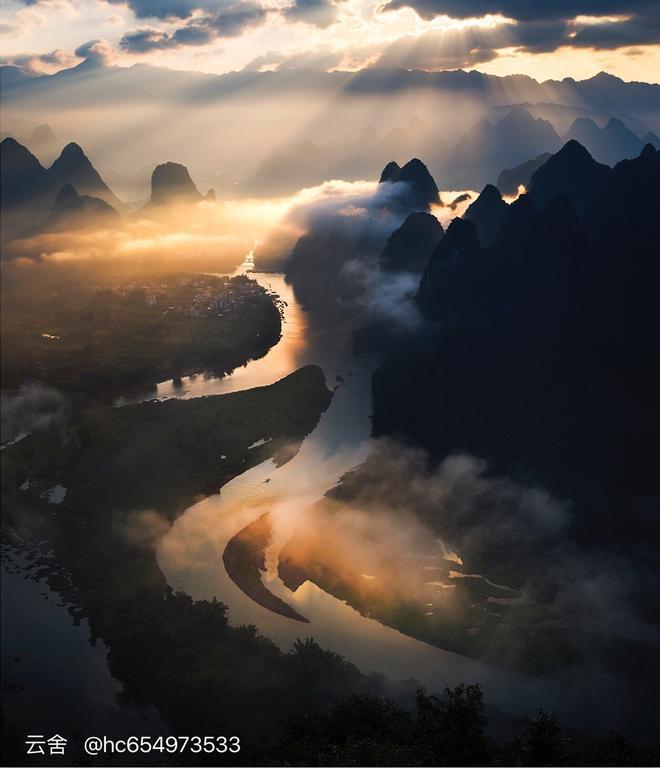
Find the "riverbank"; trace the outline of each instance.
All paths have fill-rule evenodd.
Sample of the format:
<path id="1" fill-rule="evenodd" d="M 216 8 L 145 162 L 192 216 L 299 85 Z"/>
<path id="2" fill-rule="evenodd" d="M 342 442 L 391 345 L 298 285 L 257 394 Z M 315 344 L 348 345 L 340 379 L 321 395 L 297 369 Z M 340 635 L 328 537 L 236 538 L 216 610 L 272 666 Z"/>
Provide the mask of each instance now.
<path id="1" fill-rule="evenodd" d="M 280 615 L 305 623 L 310 623 L 307 619 L 292 608 L 287 603 L 271 593 L 264 585 L 261 576 L 266 570 L 266 550 L 272 539 L 272 529 L 270 521 L 270 513 L 266 513 L 244 528 L 229 541 L 223 553 L 223 563 L 230 578 L 242 591 L 258 604 Z"/>
<path id="2" fill-rule="evenodd" d="M 123 698 L 137 706 L 154 704 L 167 723 L 180 733 L 215 733 L 220 726 L 249 740 L 278 733 L 283 713 L 315 706 L 344 693 L 378 689 L 376 682 L 333 654 L 313 646 L 302 661 L 297 650 L 285 654 L 253 628 L 228 626 L 226 606 L 213 599 L 196 601 L 169 588 L 155 560 L 156 545 L 172 519 L 195 500 L 219 488 L 233 476 L 269 459 L 279 466 L 295 455 L 304 437 L 312 431 L 332 398 L 320 368 L 309 366 L 268 387 L 228 395 L 184 401 L 150 402 L 122 408 L 96 408 L 68 426 L 68 443 L 62 446 L 60 434 L 35 434 L 2 451 L 4 536 L 16 545 L 33 544 L 32 574 L 46 579 L 68 604 L 76 621 L 87 619 L 93 640 L 99 638 L 107 646 L 110 673 L 123 684 Z M 45 491 L 59 484 L 67 490 L 59 504 L 51 504 Z M 306 664 L 325 668 L 324 676 L 311 686 Z"/>
<path id="3" fill-rule="evenodd" d="M 178 380 L 190 374 L 209 373 L 221 377 L 251 360 L 261 358 L 280 339 L 282 328 L 279 298 L 245 275 L 231 277 L 188 273 L 163 276 L 133 275 L 128 279 L 100 282 L 98 276 L 91 274 L 84 280 L 78 273 L 68 282 L 66 272 L 38 282 L 25 280 L 11 284 L 11 290 L 3 292 L 2 358 L 3 366 L 3 387 L 16 388 L 27 379 L 34 379 L 72 394 L 104 398 L 155 385 L 168 377 Z"/>

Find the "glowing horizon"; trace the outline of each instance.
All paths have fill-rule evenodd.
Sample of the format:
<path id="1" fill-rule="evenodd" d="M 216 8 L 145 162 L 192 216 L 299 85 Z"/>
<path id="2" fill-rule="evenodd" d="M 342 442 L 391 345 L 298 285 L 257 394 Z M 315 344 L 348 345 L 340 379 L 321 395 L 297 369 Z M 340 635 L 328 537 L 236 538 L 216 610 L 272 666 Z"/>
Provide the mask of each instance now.
<path id="1" fill-rule="evenodd" d="M 624 2 L 614 13 L 612 2 L 587 12 L 584 2 L 562 21 L 563 28 L 557 33 L 555 17 L 529 20 L 498 12 L 457 18 L 448 13 L 424 12 L 431 0 L 416 0 L 385 4 L 372 0 L 316 0 L 289 4 L 284 0 L 259 3 L 251 1 L 192 0 L 182 4 L 187 10 L 168 13 L 168 2 L 143 7 L 140 0 L 121 2 L 98 0 L 38 0 L 28 4 L 18 0 L 10 0 L 2 5 L 2 63 L 16 65 L 30 72 L 49 74 L 77 65 L 87 58 L 106 64 L 122 66 L 144 63 L 175 69 L 215 74 L 244 70 L 257 71 L 284 68 L 354 71 L 374 64 L 432 71 L 463 69 L 496 75 L 527 74 L 540 81 L 568 76 L 583 80 L 604 70 L 625 80 L 657 82 L 660 69 L 660 46 L 650 27 L 642 16 L 638 19 Z"/>

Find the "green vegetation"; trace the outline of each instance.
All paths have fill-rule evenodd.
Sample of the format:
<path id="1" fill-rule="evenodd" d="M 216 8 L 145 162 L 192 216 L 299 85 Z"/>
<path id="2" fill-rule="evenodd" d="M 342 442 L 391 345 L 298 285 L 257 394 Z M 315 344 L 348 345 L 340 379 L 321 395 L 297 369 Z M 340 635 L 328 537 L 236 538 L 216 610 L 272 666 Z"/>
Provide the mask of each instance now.
<path id="1" fill-rule="evenodd" d="M 639 748 L 617 733 L 591 744 L 580 744 L 564 737 L 555 717 L 541 711 L 535 719 L 525 724 L 513 739 L 498 742 L 489 736 L 481 687 L 459 685 L 454 690 L 446 689 L 442 697 L 418 693 L 414 715 L 390 702 L 371 695 L 352 696 L 337 703 L 328 711 L 291 718 L 277 747 L 266 752 L 258 765 L 329 766 L 573 766 L 627 766 L 639 765 L 656 766 L 660 764 L 660 744 L 654 742 Z"/>
<path id="2" fill-rule="evenodd" d="M 222 375 L 254 358 L 262 357 L 280 337 L 281 321 L 276 300 L 254 281 L 242 276 L 231 279 L 199 274 L 177 274 L 159 277 L 131 275 L 130 279 L 95 284 L 77 279 L 69 281 L 61 279 L 36 284 L 28 280 L 13 283 L 3 296 L 2 350 L 3 387 L 17 387 L 27 378 L 35 378 L 59 388 L 86 393 L 116 393 L 121 388 L 153 385 L 168 378 L 206 371 Z"/>
<path id="3" fill-rule="evenodd" d="M 172 593 L 157 565 L 155 551 L 163 519 L 171 520 L 197 498 L 212 492 L 236 474 L 272 456 L 277 463 L 288 460 L 315 425 L 332 398 L 320 369 L 309 365 L 271 386 L 238 393 L 183 401 L 149 402 L 117 409 L 97 407 L 74 414 L 62 442 L 62 432 L 35 433 L 2 452 L 3 488 L 3 526 L 5 539 L 18 545 L 21 540 L 31 542 L 35 569 L 65 598 L 76 618 L 87 617 L 94 638 L 101 638 L 109 649 L 109 670 L 123 684 L 125 697 L 136 704 L 153 704 L 178 733 L 232 731 L 253 739 L 278 732 L 282 713 L 317 707 L 348 693 L 379 690 L 378 679 L 365 677 L 352 665 L 312 644 L 285 655 L 252 627 L 229 628 L 225 606 L 216 602 L 193 602 L 189 596 Z M 48 504 L 41 494 L 58 482 L 67 488 L 67 495 L 57 507 Z M 128 532 L 132 512 L 155 511 L 144 519 L 147 526 Z M 265 436 L 273 439 L 247 452 L 247 446 Z M 20 489 L 28 477 L 30 488 Z"/>

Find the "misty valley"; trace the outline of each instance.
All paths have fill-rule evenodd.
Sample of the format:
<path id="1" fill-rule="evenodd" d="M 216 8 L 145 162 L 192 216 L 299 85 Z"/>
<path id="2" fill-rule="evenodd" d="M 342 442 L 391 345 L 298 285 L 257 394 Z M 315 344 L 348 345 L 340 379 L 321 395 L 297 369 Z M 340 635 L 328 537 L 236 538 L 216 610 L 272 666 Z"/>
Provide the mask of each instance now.
<path id="1" fill-rule="evenodd" d="M 104 754 L 107 765 L 660 765 L 660 459 L 660 86 L 607 75 L 558 80 L 403 65 L 392 42 L 374 67 L 247 68 L 218 75 L 143 64 L 116 66 L 93 40 L 78 64 L 45 74 L 11 61 L 2 66 L 3 139 L 0 145 L 2 314 L 2 585 L 3 765 L 52 765 L 25 751 L 28 733 L 65 734 L 70 765 L 95 765 L 83 746 L 86 736 L 165 738 L 212 734 L 240 739 L 240 752 Z M 171 47 L 152 30 L 139 40 L 161 51 Z"/>

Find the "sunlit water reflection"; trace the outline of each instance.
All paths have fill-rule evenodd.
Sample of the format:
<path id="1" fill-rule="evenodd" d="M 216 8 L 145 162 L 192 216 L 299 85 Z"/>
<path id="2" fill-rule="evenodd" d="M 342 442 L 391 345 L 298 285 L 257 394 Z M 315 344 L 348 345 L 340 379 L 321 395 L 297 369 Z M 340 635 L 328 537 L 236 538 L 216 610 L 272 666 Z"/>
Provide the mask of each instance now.
<path id="1" fill-rule="evenodd" d="M 545 683 L 463 657 L 420 642 L 363 615 L 308 581 L 292 593 L 277 576 L 277 548 L 284 543 L 296 517 L 335 486 L 341 475 L 366 459 L 370 446 L 372 361 L 352 356 L 349 329 L 312 333 L 307 318 L 281 276 L 254 274 L 260 283 L 271 286 L 287 303 L 281 341 L 262 360 L 254 361 L 225 379 L 190 378 L 179 391 L 166 383 L 159 386 L 158 396 L 191 397 L 223 393 L 272 383 L 306 363 L 316 363 L 324 370 L 329 386 L 339 382 L 330 406 L 314 431 L 304 440 L 298 454 L 279 469 L 269 460 L 245 472 L 223 486 L 220 493 L 193 505 L 176 521 L 161 542 L 158 551 L 158 563 L 170 585 L 198 599 L 216 598 L 227 605 L 231 625 L 254 624 L 281 648 L 288 651 L 297 638 L 311 636 L 325 648 L 338 652 L 366 672 L 375 671 L 400 679 L 414 678 L 434 689 L 463 682 L 479 682 L 485 685 L 491 701 L 516 710 L 533 711 L 540 701 L 548 702 L 551 696 Z M 275 531 L 275 544 L 267 553 L 267 572 L 262 575 L 267 588 L 311 622 L 303 625 L 257 604 L 228 577 L 221 557 L 230 539 L 266 512 L 270 512 Z"/>

